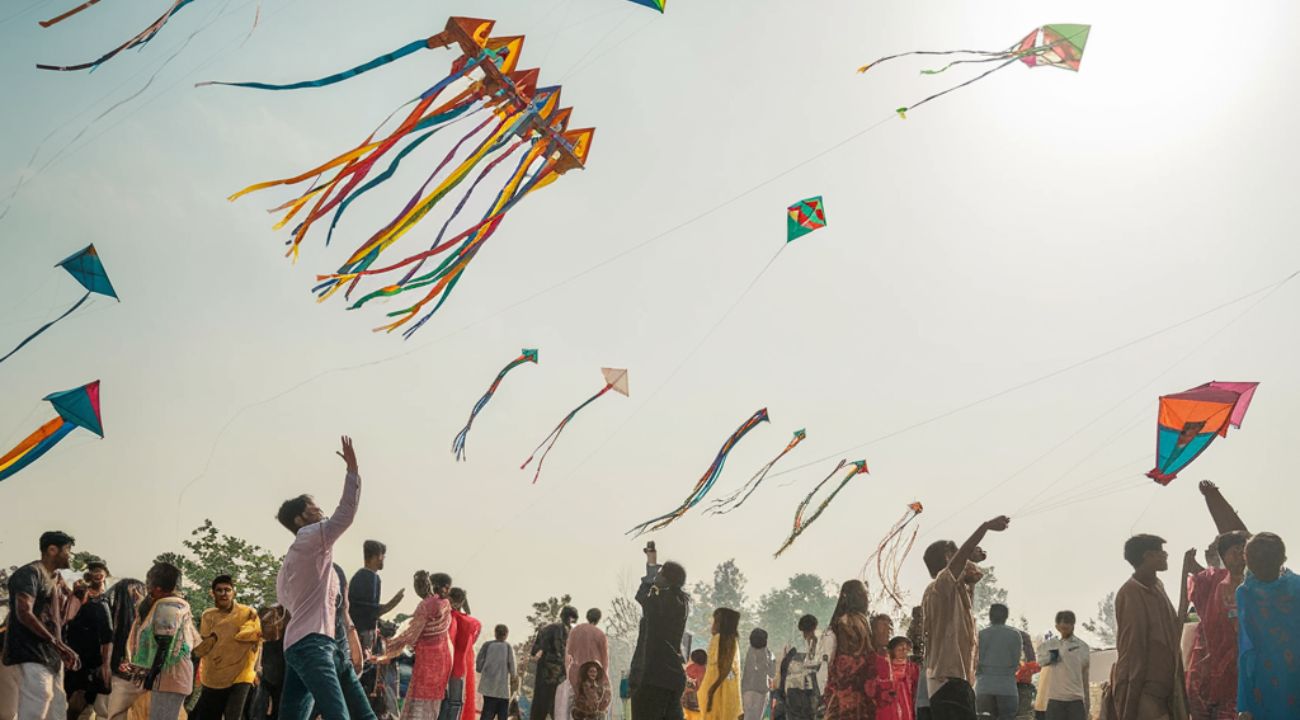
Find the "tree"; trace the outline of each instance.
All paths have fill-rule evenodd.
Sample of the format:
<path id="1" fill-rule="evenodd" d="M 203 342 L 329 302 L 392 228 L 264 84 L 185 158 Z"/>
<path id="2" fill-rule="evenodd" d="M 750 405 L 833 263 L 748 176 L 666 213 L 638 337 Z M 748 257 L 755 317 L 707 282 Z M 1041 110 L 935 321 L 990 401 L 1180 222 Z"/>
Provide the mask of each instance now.
<path id="1" fill-rule="evenodd" d="M 200 617 L 203 611 L 212 606 L 209 590 L 212 580 L 219 575 L 230 575 L 234 581 L 238 601 L 255 608 L 276 603 L 276 580 L 282 560 L 268 550 L 239 538 L 221 533 L 210 520 L 205 519 L 202 525 L 192 531 L 192 539 L 183 541 L 188 554 L 170 552 L 159 555 L 154 562 L 166 562 L 176 566 L 182 571 L 182 585 L 179 590 L 191 606 L 195 618 Z"/>
<path id="2" fill-rule="evenodd" d="M 999 586 L 994 567 L 990 566 L 986 568 L 981 568 L 983 572 L 983 577 L 975 586 L 972 609 L 974 615 L 978 623 L 987 625 L 989 609 L 994 604 L 1008 605 L 1008 592 Z"/>
<path id="3" fill-rule="evenodd" d="M 686 629 L 694 635 L 696 645 L 707 644 L 707 638 L 711 636 L 712 614 L 716 608 L 725 607 L 739 611 L 742 616 L 742 629 L 753 626 L 751 614 L 748 610 L 748 600 L 746 594 L 747 579 L 733 559 L 729 559 L 715 567 L 712 583 L 697 582 L 692 591 L 691 613 Z M 742 635 L 748 634 L 742 631 Z"/>
<path id="4" fill-rule="evenodd" d="M 537 636 L 544 627 L 560 621 L 560 614 L 564 607 L 572 603 L 571 594 L 565 594 L 559 597 L 552 596 L 542 601 L 532 603 L 532 613 L 525 617 L 531 627 L 531 632 L 523 642 L 515 645 L 516 661 L 518 665 L 521 692 L 531 700 L 535 677 L 536 664 L 532 657 L 532 646 Z"/>
<path id="5" fill-rule="evenodd" d="M 837 595 L 834 591 L 834 584 L 814 574 L 801 573 L 791 577 L 784 588 L 775 589 L 761 596 L 756 609 L 757 625 L 769 633 L 769 647 L 778 652 L 784 646 L 792 644 L 799 636 L 797 625 L 799 618 L 808 613 L 818 618 L 820 629 L 827 626 L 837 601 Z"/>
<path id="6" fill-rule="evenodd" d="M 1115 592 L 1110 592 L 1103 600 L 1098 603 L 1098 613 L 1096 617 L 1082 623 L 1083 629 L 1094 636 L 1103 647 L 1115 647 L 1117 632 L 1117 626 L 1115 614 Z"/>
<path id="7" fill-rule="evenodd" d="M 100 557 L 87 551 L 78 551 L 73 553 L 70 559 L 70 569 L 76 572 L 84 572 L 90 562 L 103 562 Z"/>

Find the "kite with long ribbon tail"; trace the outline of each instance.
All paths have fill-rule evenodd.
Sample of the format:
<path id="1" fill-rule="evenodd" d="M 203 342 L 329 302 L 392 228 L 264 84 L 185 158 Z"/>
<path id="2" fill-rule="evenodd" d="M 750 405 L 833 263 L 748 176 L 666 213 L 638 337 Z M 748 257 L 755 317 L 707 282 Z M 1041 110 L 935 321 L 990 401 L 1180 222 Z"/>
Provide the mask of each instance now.
<path id="1" fill-rule="evenodd" d="M 673 523 L 691 509 L 703 501 L 721 475 L 725 463 L 729 454 L 744 436 L 759 425 L 769 421 L 768 410 L 764 408 L 757 411 L 738 428 L 724 443 L 712 462 L 686 499 L 675 509 L 667 513 L 639 524 L 626 533 L 636 536 L 662 529 Z"/>
<path id="2" fill-rule="evenodd" d="M 537 87 L 540 70 L 517 70 L 524 37 L 489 37 L 494 21 L 452 16 L 441 34 L 414 41 L 356 67 L 320 79 L 284 84 L 255 82 L 205 83 L 268 90 L 291 90 L 322 87 L 342 82 L 422 50 L 455 46 L 462 53 L 452 64 L 450 73 L 407 104 L 412 106 L 393 130 L 384 131 L 387 121 L 356 147 L 296 176 L 252 185 L 230 197 L 231 201 L 250 192 L 276 186 L 313 182 L 295 199 L 274 209 L 285 213 L 275 227 L 279 230 L 297 217 L 286 255 L 296 259 L 302 242 L 314 224 L 333 212 L 328 234 L 331 238 L 340 216 L 354 200 L 390 178 L 407 155 L 436 132 L 469 115 L 485 110 L 489 116 L 460 139 L 392 219 L 367 238 L 334 273 L 319 275 L 315 291 L 322 302 L 341 290 L 348 299 L 364 277 L 392 275 L 394 279 L 351 302 L 349 309 L 359 308 L 372 300 L 424 289 L 425 295 L 407 307 L 386 314 L 395 319 L 375 329 L 388 333 L 419 317 L 403 334 L 408 338 L 441 308 L 484 243 L 496 232 L 508 212 L 527 195 L 550 184 L 571 169 L 583 169 L 594 132 L 592 128 L 568 130 L 571 108 L 560 108 L 560 87 Z M 394 263 L 376 268 L 380 255 L 405 235 L 477 170 L 477 175 L 442 226 L 431 248 Z M 448 230 L 484 179 L 506 160 L 518 158 L 482 219 L 445 239 Z M 363 184 L 378 162 L 392 154 L 386 169 Z M 439 265 L 419 275 L 425 262 L 437 258 Z M 463 80 L 464 87 L 446 100 L 442 96 Z M 420 313 L 431 303 L 435 304 L 420 318 Z"/>
<path id="3" fill-rule="evenodd" d="M 815 486 L 811 492 L 803 499 L 797 508 L 791 534 L 773 556 L 777 558 L 794 543 L 797 538 L 811 525 L 815 522 L 844 487 L 857 475 L 869 473 L 865 459 L 850 463 L 845 460 L 841 460 L 833 471 Z M 805 519 L 803 514 L 815 496 L 827 482 L 834 478 L 840 471 L 846 467 L 850 468 L 839 484 L 821 503 L 813 514 Z"/>
<path id="4" fill-rule="evenodd" d="M 99 381 L 97 380 L 78 388 L 51 394 L 42 399 L 51 403 L 59 416 L 47 422 L 0 458 L 0 482 L 20 471 L 42 456 L 77 427 L 82 427 L 102 438 L 104 434 L 100 412 Z"/>
<path id="5" fill-rule="evenodd" d="M 881 58 L 858 69 L 858 73 L 864 73 L 882 63 L 894 59 L 913 56 L 951 56 L 957 58 L 940 68 L 921 72 L 927 75 L 939 74 L 957 65 L 991 63 L 997 63 L 994 67 L 959 84 L 896 110 L 900 117 L 906 120 L 906 113 L 930 101 L 973 83 L 1017 62 L 1023 63 L 1029 67 L 1051 67 L 1078 72 L 1091 27 L 1086 24 L 1050 24 L 1036 28 L 1014 45 L 1004 50 L 989 51 L 967 50 L 905 52 Z"/>
<path id="6" fill-rule="evenodd" d="M 125 50 L 141 47 L 150 42 L 170 19 L 194 0 L 174 0 L 164 13 L 139 33 L 120 45 L 94 60 L 78 64 L 66 65 L 36 64 L 37 68 L 46 70 L 65 71 L 93 70 Z M 99 0 L 88 0 L 82 4 L 48 20 L 38 22 L 41 26 L 47 28 L 77 14 L 99 2 Z"/>
<path id="7" fill-rule="evenodd" d="M 867 561 L 861 573 L 864 580 L 870 575 L 871 567 L 875 566 L 877 584 L 880 588 L 880 598 L 891 602 L 896 610 L 903 609 L 905 602 L 905 593 L 898 582 L 902 566 L 916 542 L 919 530 L 919 525 L 913 527 L 910 537 L 904 532 L 923 511 L 923 504 L 918 501 L 909 504 L 903 516 L 891 527 Z"/>
<path id="8" fill-rule="evenodd" d="M 538 349 L 524 348 L 518 357 L 506 365 L 497 375 L 488 389 L 475 404 L 466 424 L 455 437 L 452 448 L 457 460 L 460 461 L 465 459 L 466 455 L 465 447 L 468 434 L 478 414 L 482 411 L 493 396 L 508 373 L 515 368 L 526 363 L 538 363 Z"/>
<path id="9" fill-rule="evenodd" d="M 604 387 L 566 415 L 520 467 L 522 471 L 537 457 L 538 462 L 532 483 L 536 483 L 539 477 L 546 458 L 567 425 L 579 412 L 611 390 L 624 396 L 629 395 L 628 374 L 627 369 L 602 368 L 601 371 L 605 381 Z M 540 458 L 537 451 L 541 451 Z"/>
<path id="10" fill-rule="evenodd" d="M 57 264 L 69 273 L 87 292 L 66 311 L 56 318 L 46 323 L 28 336 L 9 352 L 0 358 L 1 363 L 13 355 L 56 323 L 67 317 L 84 304 L 93 293 L 119 299 L 104 269 L 93 243 Z"/>
<path id="11" fill-rule="evenodd" d="M 784 449 L 774 458 L 758 470 L 745 485 L 734 492 L 722 498 L 715 500 L 705 514 L 714 515 L 725 514 L 739 508 L 756 490 L 776 464 L 806 438 L 806 432 L 803 428 L 794 432 L 793 437 Z"/>

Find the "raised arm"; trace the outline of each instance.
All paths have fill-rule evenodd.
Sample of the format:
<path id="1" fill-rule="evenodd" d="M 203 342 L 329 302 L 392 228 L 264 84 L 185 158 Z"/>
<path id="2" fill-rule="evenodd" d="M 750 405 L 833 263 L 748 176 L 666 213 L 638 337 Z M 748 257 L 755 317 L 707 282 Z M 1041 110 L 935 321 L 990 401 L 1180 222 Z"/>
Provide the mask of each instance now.
<path id="1" fill-rule="evenodd" d="M 1221 492 L 1213 482 L 1205 480 L 1199 484 L 1199 488 L 1205 499 L 1207 507 L 1216 526 L 1217 532 L 1221 534 L 1233 531 L 1247 531 L 1247 527 L 1230 503 L 1223 496 Z"/>
<path id="2" fill-rule="evenodd" d="M 966 571 L 967 563 L 971 561 L 979 544 L 989 531 L 1000 532 L 1006 530 L 1009 525 L 1010 519 L 1005 516 L 998 516 L 982 524 L 966 541 L 959 549 L 948 565 L 948 571 L 956 578 L 961 578 Z"/>
<path id="3" fill-rule="evenodd" d="M 392 611 L 404 598 L 404 588 L 401 588 L 388 602 L 378 607 L 378 616 L 381 617 Z"/>
<path id="4" fill-rule="evenodd" d="M 401 633 L 386 643 L 384 658 L 391 659 L 397 656 L 406 647 L 415 643 L 421 635 L 426 624 L 432 620 L 431 613 L 423 601 L 417 608 L 406 629 Z"/>
<path id="5" fill-rule="evenodd" d="M 324 523 L 323 537 L 326 544 L 331 546 L 350 526 L 354 520 L 360 500 L 360 480 L 356 456 L 350 437 L 342 436 L 342 450 L 337 453 L 345 461 L 347 470 L 341 499 L 335 511 Z"/>

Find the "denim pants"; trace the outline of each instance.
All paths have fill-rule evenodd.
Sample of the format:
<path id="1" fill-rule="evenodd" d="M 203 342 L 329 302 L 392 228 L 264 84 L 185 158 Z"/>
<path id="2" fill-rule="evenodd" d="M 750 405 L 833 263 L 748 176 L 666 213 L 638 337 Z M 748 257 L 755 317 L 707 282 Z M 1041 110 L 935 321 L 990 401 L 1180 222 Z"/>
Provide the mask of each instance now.
<path id="1" fill-rule="evenodd" d="M 286 669 L 279 716 L 281 720 L 309 720 L 313 709 L 326 720 L 376 720 L 368 699 L 351 665 L 350 660 L 333 639 L 322 634 L 310 634 L 284 650 Z"/>
<path id="2" fill-rule="evenodd" d="M 1020 700 L 1019 695 L 1001 695 L 979 694 L 977 698 L 977 710 L 980 715 L 987 715 L 998 720 L 1015 720 L 1019 708 Z"/>

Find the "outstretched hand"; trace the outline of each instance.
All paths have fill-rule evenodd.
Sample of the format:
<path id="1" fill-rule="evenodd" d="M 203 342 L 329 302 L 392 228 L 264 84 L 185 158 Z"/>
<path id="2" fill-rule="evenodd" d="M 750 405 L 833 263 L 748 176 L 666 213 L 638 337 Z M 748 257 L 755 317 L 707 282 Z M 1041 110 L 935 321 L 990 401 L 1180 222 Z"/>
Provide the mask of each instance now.
<path id="1" fill-rule="evenodd" d="M 1216 484 L 1209 480 L 1203 480 L 1199 483 L 1198 487 L 1202 495 L 1208 496 L 1213 492 L 1217 492 L 1218 489 Z"/>
<path id="2" fill-rule="evenodd" d="M 356 473 L 358 470 L 357 460 L 352 441 L 350 437 L 346 436 L 341 437 L 342 450 L 336 453 L 345 461 L 348 473 Z"/>
<path id="3" fill-rule="evenodd" d="M 985 522 L 985 526 L 989 531 L 998 532 L 1004 531 L 1009 527 L 1010 519 L 1008 516 L 1002 515 Z"/>

